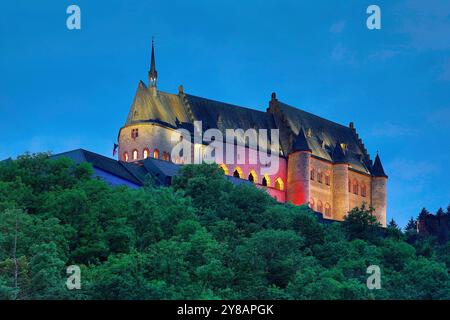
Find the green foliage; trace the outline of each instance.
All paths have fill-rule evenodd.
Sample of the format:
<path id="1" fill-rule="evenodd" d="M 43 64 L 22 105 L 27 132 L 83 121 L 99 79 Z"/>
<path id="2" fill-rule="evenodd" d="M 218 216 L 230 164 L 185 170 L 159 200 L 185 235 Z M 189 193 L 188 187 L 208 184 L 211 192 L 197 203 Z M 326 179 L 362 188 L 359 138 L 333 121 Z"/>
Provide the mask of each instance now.
<path id="1" fill-rule="evenodd" d="M 111 187 L 102 181 L 92 178 L 93 169 L 88 165 L 75 165 L 68 159 L 51 160 L 47 154 L 25 155 L 16 160 L 0 163 L 0 299 L 450 299 L 450 245 L 438 246 L 433 238 L 416 235 L 415 220 L 410 221 L 404 235 L 393 220 L 385 230 L 376 221 L 371 208 L 354 208 L 343 223 L 321 224 L 308 207 L 279 204 L 263 191 L 250 185 L 235 186 L 223 178 L 223 174 L 215 165 L 184 166 L 170 188 L 152 186 L 150 179 L 144 188 L 136 190 L 125 187 Z M 366 285 L 367 269 L 371 265 L 380 265 L 382 272 L 382 290 L 369 290 Z M 66 269 L 70 265 L 81 266 L 81 290 L 67 290 L 65 283 L 67 278 Z"/>

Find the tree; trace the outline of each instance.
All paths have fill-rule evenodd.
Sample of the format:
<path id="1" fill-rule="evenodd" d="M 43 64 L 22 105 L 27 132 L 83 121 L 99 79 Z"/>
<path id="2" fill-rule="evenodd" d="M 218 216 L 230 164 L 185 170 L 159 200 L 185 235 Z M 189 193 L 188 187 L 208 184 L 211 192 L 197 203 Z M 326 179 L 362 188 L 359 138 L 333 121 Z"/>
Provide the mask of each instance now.
<path id="1" fill-rule="evenodd" d="M 395 219 L 391 219 L 387 226 L 386 232 L 388 237 L 399 240 L 402 239 L 403 235 L 402 231 L 394 220 Z"/>
<path id="2" fill-rule="evenodd" d="M 353 239 L 357 238 L 361 239 L 372 240 L 376 237 L 379 232 L 380 225 L 377 220 L 375 216 L 373 215 L 374 209 L 370 207 L 368 208 L 363 204 L 361 208 L 355 208 L 350 211 L 348 215 L 344 217 L 343 227 L 346 231 L 347 235 L 349 239 Z"/>

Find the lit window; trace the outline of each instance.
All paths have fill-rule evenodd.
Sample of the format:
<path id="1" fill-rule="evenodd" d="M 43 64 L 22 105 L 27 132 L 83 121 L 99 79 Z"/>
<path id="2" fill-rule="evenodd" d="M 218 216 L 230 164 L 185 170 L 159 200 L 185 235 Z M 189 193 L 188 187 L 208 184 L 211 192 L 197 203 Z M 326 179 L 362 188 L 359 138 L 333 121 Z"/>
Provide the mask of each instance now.
<path id="1" fill-rule="evenodd" d="M 317 181 L 320 183 L 322 183 L 323 179 L 323 175 L 320 171 L 317 175 Z"/>
<path id="2" fill-rule="evenodd" d="M 138 151 L 137 150 L 133 150 L 132 156 L 133 160 L 137 160 L 138 158 Z"/>
<path id="3" fill-rule="evenodd" d="M 238 167 L 237 166 L 233 172 L 233 176 L 238 178 L 242 178 L 243 177 L 243 173 L 241 168 Z"/>
<path id="4" fill-rule="evenodd" d="M 281 191 L 285 190 L 284 189 L 284 183 L 282 179 L 281 178 L 277 178 L 275 181 L 275 188 Z"/>
<path id="5" fill-rule="evenodd" d="M 255 171 L 253 169 L 249 174 L 248 179 L 250 182 L 257 183 L 257 176 Z"/>
<path id="6" fill-rule="evenodd" d="M 223 171 L 225 175 L 229 175 L 229 171 L 226 165 L 225 164 L 221 164 L 220 166 L 219 164 L 219 168 Z"/>
<path id="7" fill-rule="evenodd" d="M 170 161 L 170 156 L 168 152 L 163 152 L 163 160 L 168 161 Z"/>
<path id="8" fill-rule="evenodd" d="M 331 217 L 331 205 L 328 203 L 326 203 L 325 206 L 325 216 L 330 217 Z"/>
<path id="9" fill-rule="evenodd" d="M 264 176 L 262 180 L 262 183 L 261 183 L 263 186 L 270 187 L 271 181 L 270 182 L 270 178 L 267 174 L 265 175 Z"/>
<path id="10" fill-rule="evenodd" d="M 124 152 L 123 157 L 124 161 L 127 162 L 128 162 L 129 158 L 128 153 L 126 152 Z"/>
<path id="11" fill-rule="evenodd" d="M 143 158 L 146 159 L 148 158 L 149 154 L 149 150 L 148 149 L 144 149 L 143 152 Z"/>
<path id="12" fill-rule="evenodd" d="M 366 197 L 367 193 L 366 187 L 363 183 L 363 185 L 361 185 L 361 195 L 362 197 Z"/>
<path id="13" fill-rule="evenodd" d="M 157 149 L 155 149 L 153 153 L 153 158 L 158 159 L 159 159 L 159 150 Z"/>
<path id="14" fill-rule="evenodd" d="M 317 204 L 317 211 L 321 213 L 323 213 L 323 205 L 322 201 L 319 200 Z"/>
<path id="15" fill-rule="evenodd" d="M 358 183 L 358 181 L 356 180 L 354 180 L 353 185 L 353 193 L 356 195 L 358 195 L 359 188 Z"/>
<path id="16" fill-rule="evenodd" d="M 315 199 L 311 198 L 309 204 L 310 208 L 313 210 L 314 210 L 314 206 L 315 202 L 314 204 L 314 200 Z"/>

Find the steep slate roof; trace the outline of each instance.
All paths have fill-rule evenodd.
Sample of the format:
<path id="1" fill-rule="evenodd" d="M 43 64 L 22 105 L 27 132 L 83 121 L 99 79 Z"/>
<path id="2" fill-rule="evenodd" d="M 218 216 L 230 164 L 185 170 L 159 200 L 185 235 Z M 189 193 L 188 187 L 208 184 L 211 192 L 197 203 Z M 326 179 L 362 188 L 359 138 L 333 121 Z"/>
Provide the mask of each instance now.
<path id="1" fill-rule="evenodd" d="M 344 153 L 340 144 L 338 143 L 336 143 L 336 145 L 334 149 L 333 150 L 332 157 L 334 162 L 337 163 L 347 163 L 346 157 Z"/>
<path id="2" fill-rule="evenodd" d="M 144 122 L 155 120 L 166 123 L 174 127 L 177 127 L 177 120 L 180 122 L 191 122 L 185 105 L 178 95 L 166 93 L 159 91 L 157 96 L 153 96 L 144 83 L 140 81 L 125 125 L 131 125 L 135 123 Z"/>
<path id="3" fill-rule="evenodd" d="M 93 167 L 109 173 L 140 186 L 144 185 L 146 180 L 149 175 L 153 178 L 158 185 L 170 185 L 172 178 L 178 174 L 181 167 L 181 165 L 175 164 L 169 161 L 159 160 L 161 159 L 148 158 L 135 163 L 130 163 L 119 161 L 82 149 L 74 150 L 50 156 L 51 158 L 56 159 L 63 157 L 71 159 L 77 164 L 84 163 L 86 162 L 92 164 Z M 249 181 L 230 176 L 225 176 L 225 179 L 236 185 L 243 184 L 253 184 Z"/>
<path id="4" fill-rule="evenodd" d="M 306 137 L 302 128 L 300 131 L 298 135 L 296 137 L 293 143 L 292 150 L 293 152 L 298 151 L 312 151 L 307 142 Z"/>
<path id="5" fill-rule="evenodd" d="M 293 107 L 281 102 L 278 102 L 281 111 L 294 134 L 298 134 L 303 127 L 305 132 L 310 132 L 306 136 L 308 144 L 312 150 L 313 155 L 326 160 L 335 161 L 332 156 L 336 144 L 344 143 L 347 147 L 345 153 L 346 159 L 352 169 L 365 173 L 370 173 L 370 163 L 368 155 L 364 151 L 362 147 L 359 143 L 354 131 L 350 128 L 325 119 L 307 112 Z"/>
<path id="6" fill-rule="evenodd" d="M 379 155 L 377 153 L 372 169 L 372 174 L 377 177 L 387 177 L 387 176 L 384 171 Z"/>
<path id="7" fill-rule="evenodd" d="M 179 127 L 192 128 L 193 121 L 202 121 L 203 129 L 216 128 L 220 130 L 225 134 L 225 129 L 268 129 L 278 129 L 273 112 L 264 112 L 187 94 L 183 92 L 176 94 L 171 94 L 158 91 L 156 96 L 152 95 L 144 83 L 140 82 L 127 121 L 126 125 L 145 122 L 158 122 L 175 128 Z M 336 144 L 345 144 L 345 159 L 351 169 L 367 174 L 371 174 L 372 163 L 361 141 L 353 128 L 341 125 L 275 100 L 278 107 L 275 112 L 282 113 L 284 124 L 288 129 L 288 137 L 284 136 L 281 145 L 286 146 L 284 150 L 280 150 L 285 156 L 295 148 L 299 148 L 299 144 L 306 144 L 302 137 L 298 138 L 302 128 L 307 146 L 315 157 L 334 162 L 343 160 L 333 158 L 333 154 Z M 270 134 L 268 134 L 269 142 L 270 146 Z"/>
<path id="8" fill-rule="evenodd" d="M 85 163 L 83 162 L 91 163 L 93 167 L 109 173 L 131 182 L 138 185 L 142 185 L 142 181 L 135 176 L 128 170 L 124 167 L 122 163 L 110 158 L 82 149 L 74 150 L 58 154 L 51 156 L 51 158 L 57 159 L 62 157 L 66 157 L 72 159 L 76 164 Z"/>

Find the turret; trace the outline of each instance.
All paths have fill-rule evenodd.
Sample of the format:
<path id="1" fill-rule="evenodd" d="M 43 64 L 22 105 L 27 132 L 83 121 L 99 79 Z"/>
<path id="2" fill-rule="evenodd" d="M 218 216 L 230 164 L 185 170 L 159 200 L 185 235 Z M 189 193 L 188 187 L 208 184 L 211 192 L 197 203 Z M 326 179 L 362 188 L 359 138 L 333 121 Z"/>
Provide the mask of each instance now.
<path id="1" fill-rule="evenodd" d="M 299 133 L 294 140 L 292 147 L 292 150 L 288 157 L 287 188 L 287 201 L 297 205 L 307 204 L 310 200 L 310 176 L 309 178 L 310 165 L 311 151 L 302 128 Z"/>
<path id="2" fill-rule="evenodd" d="M 332 153 L 333 167 L 333 209 L 334 219 L 339 220 L 343 220 L 347 214 L 349 210 L 349 195 L 348 188 L 349 174 L 348 169 L 349 165 L 347 161 L 345 156 L 344 151 L 339 143 L 336 143 Z"/>
<path id="3" fill-rule="evenodd" d="M 154 41 L 152 37 L 152 44 L 151 61 L 151 65 L 148 74 L 149 85 L 148 86 L 154 95 L 156 95 L 157 81 L 157 73 L 155 61 L 154 45 Z"/>
<path id="4" fill-rule="evenodd" d="M 387 204 L 386 193 L 387 179 L 388 177 L 385 173 L 379 156 L 377 152 L 377 154 L 371 171 L 372 175 L 372 192 L 371 199 L 372 205 L 375 209 L 374 213 L 380 223 L 384 226 L 386 226 L 386 214 Z"/>

